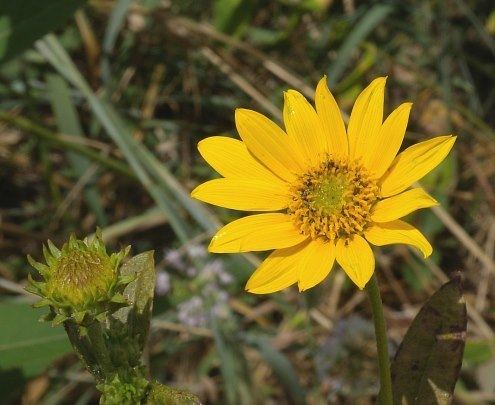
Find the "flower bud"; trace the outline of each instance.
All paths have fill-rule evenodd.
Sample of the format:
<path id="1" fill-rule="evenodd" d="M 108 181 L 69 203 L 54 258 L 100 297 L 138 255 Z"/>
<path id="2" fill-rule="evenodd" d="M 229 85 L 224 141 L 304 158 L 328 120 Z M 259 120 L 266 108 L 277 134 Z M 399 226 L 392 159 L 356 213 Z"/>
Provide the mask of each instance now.
<path id="1" fill-rule="evenodd" d="M 96 235 L 90 242 L 87 238 L 79 241 L 73 234 L 60 250 L 50 240 L 43 249 L 46 264 L 38 263 L 28 256 L 29 263 L 42 275 L 42 281 L 36 281 L 29 277 L 29 284 L 25 289 L 43 298 L 35 306 L 51 306 L 52 312 L 48 318 L 56 324 L 71 318 L 78 323 L 82 323 L 87 315 L 95 317 L 103 314 L 111 307 L 123 306 L 126 302 L 121 293 L 126 285 L 132 280 L 127 277 L 122 277 L 119 272 L 119 265 L 128 252 L 130 247 L 123 249 L 117 253 L 107 254 L 105 246 L 101 239 L 101 232 L 97 231 Z"/>

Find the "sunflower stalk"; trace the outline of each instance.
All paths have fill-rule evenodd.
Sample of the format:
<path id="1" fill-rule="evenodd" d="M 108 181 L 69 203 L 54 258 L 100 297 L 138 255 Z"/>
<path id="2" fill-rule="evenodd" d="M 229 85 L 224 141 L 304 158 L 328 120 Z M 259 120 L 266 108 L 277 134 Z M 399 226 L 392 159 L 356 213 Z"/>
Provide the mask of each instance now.
<path id="1" fill-rule="evenodd" d="M 380 391 L 378 399 L 378 403 L 381 405 L 392 405 L 393 402 L 391 376 L 388 347 L 388 341 L 386 331 L 386 324 L 383 311 L 383 306 L 377 279 L 375 272 L 366 286 L 366 291 L 370 301 L 371 305 L 374 324 L 377 347 L 380 376 Z"/>

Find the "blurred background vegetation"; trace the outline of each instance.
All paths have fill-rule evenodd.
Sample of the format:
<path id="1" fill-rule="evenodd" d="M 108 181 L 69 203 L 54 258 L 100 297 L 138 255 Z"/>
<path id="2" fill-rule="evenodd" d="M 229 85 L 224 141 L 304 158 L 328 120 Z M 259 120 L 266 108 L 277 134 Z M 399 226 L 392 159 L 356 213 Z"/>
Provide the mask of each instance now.
<path id="1" fill-rule="evenodd" d="M 91 378 L 80 366 L 62 329 L 36 323 L 41 313 L 26 305 L 33 300 L 22 288 L 30 271 L 25 255 L 41 258 L 41 243 L 50 238 L 59 246 L 72 231 L 82 238 L 100 226 L 111 249 L 132 243 L 134 254 L 154 248 L 157 265 L 157 286 L 149 349 L 146 355 L 154 379 L 198 394 L 205 404 L 277 404 L 372 403 L 379 386 L 370 309 L 363 293 L 357 290 L 337 268 L 326 282 L 301 295 L 294 288 L 265 297 L 245 294 L 243 286 L 260 257 L 252 255 L 210 255 L 205 251 L 211 234 L 219 225 L 237 217 L 235 212 L 201 205 L 187 197 L 190 190 L 200 182 L 216 176 L 197 154 L 196 142 L 215 133 L 236 136 L 233 118 L 234 107 L 253 108 L 279 121 L 283 89 L 296 88 L 312 99 L 316 81 L 325 73 L 343 109 L 348 113 L 356 96 L 373 77 L 388 74 L 387 113 L 404 100 L 415 102 L 405 144 L 452 132 L 460 136 L 450 157 L 421 183 L 443 205 L 415 215 L 410 221 L 422 229 L 434 246 L 434 255 L 426 261 L 404 246 L 389 248 L 378 255 L 378 275 L 384 299 L 392 353 L 421 305 L 454 271 L 463 271 L 469 319 L 466 351 L 455 395 L 456 404 L 475 404 L 495 402 L 494 322 L 495 174 L 495 4 L 489 0 L 356 1 L 352 0 L 213 0 L 209 1 L 177 0 L 19 0 L 0 3 L 0 403 L 93 404 L 98 397 Z"/>

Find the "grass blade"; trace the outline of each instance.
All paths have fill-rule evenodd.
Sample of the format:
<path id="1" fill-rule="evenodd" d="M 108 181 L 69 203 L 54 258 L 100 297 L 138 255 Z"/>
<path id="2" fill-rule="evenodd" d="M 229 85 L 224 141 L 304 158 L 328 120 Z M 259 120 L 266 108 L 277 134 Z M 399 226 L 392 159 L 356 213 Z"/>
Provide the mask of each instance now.
<path id="1" fill-rule="evenodd" d="M 328 71 L 328 80 L 330 86 L 335 86 L 336 84 L 341 78 L 352 57 L 354 52 L 379 23 L 382 22 L 389 14 L 393 9 L 390 5 L 377 4 L 370 9 L 357 23 L 353 31 L 349 34 L 337 53 L 337 58 Z"/>
<path id="2" fill-rule="evenodd" d="M 66 81 L 58 75 L 52 74 L 47 75 L 47 87 L 52 107 L 59 131 L 63 133 L 81 137 L 85 137 L 80 123 L 77 112 L 72 102 Z M 106 226 L 108 222 L 102 205 L 99 193 L 94 181 L 90 181 L 84 189 L 84 194 L 87 204 L 96 215 L 97 223 L 101 226 Z M 74 152 L 68 152 L 67 156 L 74 169 L 74 172 L 77 177 L 83 176 L 91 167 L 91 162 L 86 158 Z M 96 179 L 96 173 L 91 177 Z"/>

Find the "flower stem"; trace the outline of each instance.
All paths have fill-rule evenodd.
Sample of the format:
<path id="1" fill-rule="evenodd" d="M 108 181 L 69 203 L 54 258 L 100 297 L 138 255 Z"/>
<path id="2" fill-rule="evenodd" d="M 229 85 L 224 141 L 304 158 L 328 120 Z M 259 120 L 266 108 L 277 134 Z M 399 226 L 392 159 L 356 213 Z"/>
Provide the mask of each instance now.
<path id="1" fill-rule="evenodd" d="M 371 303 L 377 345 L 378 359 L 380 374 L 380 383 L 379 404 L 388 405 L 392 405 L 393 401 L 390 368 L 389 362 L 388 343 L 386 331 L 386 325 L 383 312 L 383 307 L 379 289 L 376 276 L 374 273 L 366 287 L 367 294 Z"/>

